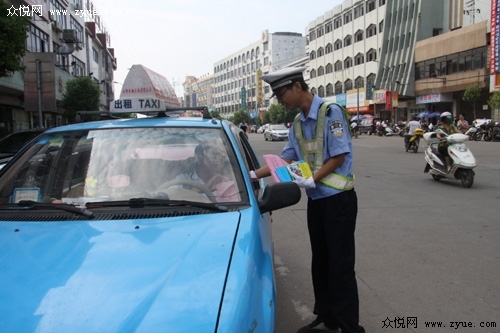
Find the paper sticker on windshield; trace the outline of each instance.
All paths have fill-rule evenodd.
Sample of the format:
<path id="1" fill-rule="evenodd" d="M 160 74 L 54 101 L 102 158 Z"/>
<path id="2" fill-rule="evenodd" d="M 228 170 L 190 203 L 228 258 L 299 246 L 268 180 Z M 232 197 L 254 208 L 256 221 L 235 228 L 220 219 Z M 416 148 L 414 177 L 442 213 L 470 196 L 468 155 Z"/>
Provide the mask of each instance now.
<path id="1" fill-rule="evenodd" d="M 107 182 L 109 187 L 115 188 L 118 187 L 125 187 L 129 185 L 130 183 L 130 177 L 126 175 L 115 175 L 117 176 L 112 176 L 108 178 Z"/>
<path id="2" fill-rule="evenodd" d="M 41 192 L 39 188 L 15 188 L 11 200 L 12 203 L 19 203 L 20 201 L 27 200 L 31 201 L 40 202 L 41 200 Z"/>
<path id="3" fill-rule="evenodd" d="M 343 132 L 343 126 L 342 121 L 338 120 L 334 120 L 329 123 L 329 127 L 330 131 L 335 137 L 339 137 L 342 136 Z"/>

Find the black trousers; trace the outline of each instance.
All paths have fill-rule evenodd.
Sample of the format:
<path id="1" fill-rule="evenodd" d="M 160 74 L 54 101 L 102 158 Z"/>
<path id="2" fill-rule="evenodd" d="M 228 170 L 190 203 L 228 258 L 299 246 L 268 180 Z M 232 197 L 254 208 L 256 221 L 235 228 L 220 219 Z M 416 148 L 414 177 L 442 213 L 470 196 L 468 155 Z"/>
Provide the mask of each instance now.
<path id="1" fill-rule="evenodd" d="M 355 261 L 355 240 L 354 235 L 358 208 L 356 191 L 350 190 L 323 199 L 313 200 L 309 198 L 307 213 L 308 227 L 312 252 L 312 277 L 315 299 L 314 313 L 320 317 L 326 325 L 332 328 L 341 327 L 342 333 L 355 332 L 364 332 L 364 328 L 359 325 L 359 304 L 357 284 L 354 271 Z"/>

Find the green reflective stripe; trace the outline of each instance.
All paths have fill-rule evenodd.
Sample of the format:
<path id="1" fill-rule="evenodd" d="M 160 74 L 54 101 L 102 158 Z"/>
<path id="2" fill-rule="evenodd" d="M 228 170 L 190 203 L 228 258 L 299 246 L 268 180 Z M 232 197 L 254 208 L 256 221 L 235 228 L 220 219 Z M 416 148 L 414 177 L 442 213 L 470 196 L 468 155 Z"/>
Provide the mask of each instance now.
<path id="1" fill-rule="evenodd" d="M 335 173 L 333 173 L 329 175 L 320 180 L 320 182 L 326 185 L 342 191 L 346 190 L 350 190 L 354 188 L 355 183 L 355 179 L 353 176 L 352 178 L 343 176 Z"/>
<path id="2" fill-rule="evenodd" d="M 334 102 L 324 102 L 320 107 L 317 121 L 315 138 L 311 140 L 305 140 L 303 134 L 302 127 L 302 123 L 299 118 L 300 117 L 300 113 L 294 118 L 294 132 L 297 143 L 304 159 L 309 165 L 313 173 L 313 174 L 320 170 L 324 160 L 324 135 L 326 119 L 326 113 L 330 104 L 335 104 L 341 108 L 347 121 L 349 115 L 346 109 Z M 351 190 L 354 186 L 354 176 L 351 178 L 340 175 L 333 172 L 319 181 L 326 185 L 342 191 Z M 350 135 L 353 136 L 350 127 L 348 126 Z M 311 162 L 311 155 L 315 156 Z"/>

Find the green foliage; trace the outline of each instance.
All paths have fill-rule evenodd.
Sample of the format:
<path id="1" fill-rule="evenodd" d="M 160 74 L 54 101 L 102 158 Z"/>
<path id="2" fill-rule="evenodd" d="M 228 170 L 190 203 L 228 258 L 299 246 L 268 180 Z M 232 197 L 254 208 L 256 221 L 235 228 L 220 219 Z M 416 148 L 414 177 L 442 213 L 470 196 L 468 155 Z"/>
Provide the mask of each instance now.
<path id="1" fill-rule="evenodd" d="M 230 119 L 230 121 L 237 125 L 245 118 L 250 125 L 250 121 L 249 116 L 246 111 L 242 110 L 237 110 Z"/>
<path id="2" fill-rule="evenodd" d="M 476 85 L 471 85 L 464 91 L 463 100 L 467 102 L 472 102 L 473 104 L 473 111 L 474 119 L 476 119 L 477 118 L 476 113 L 476 100 L 480 97 L 481 91 L 481 89 Z"/>
<path id="3" fill-rule="evenodd" d="M 222 119 L 222 118 L 218 111 L 211 111 L 210 113 L 212 117 L 212 118 L 221 119 Z"/>
<path id="4" fill-rule="evenodd" d="M 289 122 L 293 122 L 295 116 L 301 111 L 298 109 L 290 110 L 280 104 L 272 104 L 269 109 L 264 116 L 264 118 L 268 118 L 269 121 L 263 123 L 285 124 Z"/>
<path id="5" fill-rule="evenodd" d="M 99 85 L 95 84 L 91 78 L 86 76 L 67 81 L 65 92 L 63 93 L 62 105 L 65 109 L 64 115 L 70 122 L 74 122 L 77 111 L 94 111 L 99 110 L 99 102 L 100 90 Z"/>
<path id="6" fill-rule="evenodd" d="M 493 109 L 500 109 L 500 91 L 494 91 L 491 95 L 488 101 L 488 103 L 492 110 Z"/>
<path id="7" fill-rule="evenodd" d="M 469 86 L 465 91 L 463 96 L 463 100 L 467 102 L 474 102 L 480 97 L 481 89 L 476 85 L 471 85 L 473 86 Z"/>
<path id="8" fill-rule="evenodd" d="M 7 4 L 4 0 L 0 0 L 0 77 L 7 76 L 12 73 L 24 69 L 22 58 L 26 51 L 25 47 L 26 43 L 26 33 L 29 27 L 29 16 L 18 16 L 14 15 L 8 16 L 8 10 L 13 5 Z"/>

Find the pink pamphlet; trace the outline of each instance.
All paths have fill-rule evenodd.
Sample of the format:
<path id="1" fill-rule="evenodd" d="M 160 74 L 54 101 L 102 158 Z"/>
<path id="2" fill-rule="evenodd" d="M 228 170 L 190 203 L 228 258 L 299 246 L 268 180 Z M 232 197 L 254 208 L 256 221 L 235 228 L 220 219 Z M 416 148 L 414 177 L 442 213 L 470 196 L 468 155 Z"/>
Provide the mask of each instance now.
<path id="1" fill-rule="evenodd" d="M 268 167 L 275 182 L 280 182 L 282 181 L 276 172 L 276 169 L 282 167 L 286 167 L 287 163 L 282 159 L 279 156 L 271 154 L 265 154 L 267 155 L 263 155 L 263 157 Z"/>

